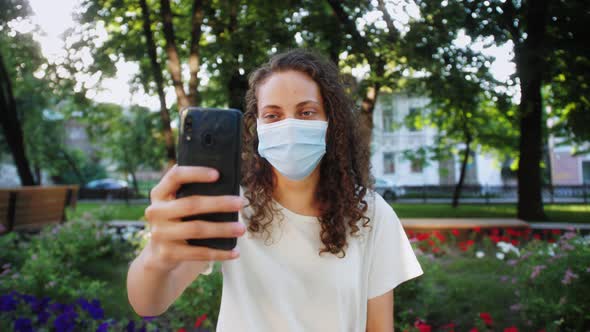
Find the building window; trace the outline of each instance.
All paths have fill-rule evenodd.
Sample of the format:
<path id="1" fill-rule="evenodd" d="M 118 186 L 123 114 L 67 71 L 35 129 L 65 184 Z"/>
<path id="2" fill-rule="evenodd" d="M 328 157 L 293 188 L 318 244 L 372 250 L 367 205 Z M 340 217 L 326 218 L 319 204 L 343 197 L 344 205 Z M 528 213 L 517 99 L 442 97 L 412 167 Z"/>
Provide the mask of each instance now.
<path id="1" fill-rule="evenodd" d="M 392 132 L 394 131 L 395 121 L 394 123 L 393 109 L 392 107 L 388 107 L 383 109 L 383 124 L 383 131 L 386 132 Z"/>
<path id="2" fill-rule="evenodd" d="M 590 184 L 590 161 L 582 161 L 583 179 L 583 184 Z"/>
<path id="3" fill-rule="evenodd" d="M 414 173 L 421 173 L 423 169 L 422 160 L 417 158 L 411 160 L 411 172 Z"/>
<path id="4" fill-rule="evenodd" d="M 393 153 L 384 153 L 383 157 L 384 167 L 384 173 L 387 174 L 391 174 L 395 173 L 395 154 Z"/>
<path id="5" fill-rule="evenodd" d="M 414 117 L 418 115 L 419 115 L 419 109 L 415 107 L 411 107 L 409 108 L 408 117 L 408 121 L 407 119 L 406 124 L 407 126 L 409 131 L 417 131 L 418 129 L 414 120 Z"/>

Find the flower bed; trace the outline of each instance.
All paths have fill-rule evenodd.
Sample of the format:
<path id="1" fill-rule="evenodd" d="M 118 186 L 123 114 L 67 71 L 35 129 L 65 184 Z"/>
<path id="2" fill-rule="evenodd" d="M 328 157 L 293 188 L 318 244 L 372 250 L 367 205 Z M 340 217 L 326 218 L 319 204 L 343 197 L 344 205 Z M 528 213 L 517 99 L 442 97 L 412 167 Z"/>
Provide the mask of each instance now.
<path id="1" fill-rule="evenodd" d="M 466 237 L 458 231 L 407 232 L 426 274 L 416 280 L 401 285 L 396 291 L 396 323 L 406 331 L 457 331 L 579 331 L 590 324 L 590 270 L 590 236 L 584 236 L 574 231 L 544 230 L 536 233 L 530 230 L 498 229 L 485 230 L 475 229 Z"/>
<path id="2" fill-rule="evenodd" d="M 537 232 L 513 229 L 474 229 L 468 232 L 453 230 L 446 232 L 407 232 L 425 272 L 423 276 L 400 285 L 395 291 L 395 320 L 397 328 L 406 331 L 578 331 L 590 325 L 590 306 L 586 299 L 590 298 L 590 238 L 577 233 L 552 230 Z M 44 230 L 39 236 L 26 237 L 13 233 L 0 238 L 0 331 L 29 331 L 33 330 L 60 331 L 202 331 L 214 329 L 220 303 L 222 279 L 218 264 L 211 275 L 199 277 L 162 316 L 145 319 L 136 315 L 128 304 L 125 282 L 128 264 L 146 243 L 149 233 L 130 228 L 119 234 L 89 217 Z"/>

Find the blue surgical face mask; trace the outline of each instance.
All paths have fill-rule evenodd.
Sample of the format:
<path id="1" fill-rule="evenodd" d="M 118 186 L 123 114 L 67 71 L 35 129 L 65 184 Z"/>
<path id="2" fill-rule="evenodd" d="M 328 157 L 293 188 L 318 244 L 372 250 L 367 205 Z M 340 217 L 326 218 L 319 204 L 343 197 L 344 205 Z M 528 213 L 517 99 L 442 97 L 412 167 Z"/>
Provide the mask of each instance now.
<path id="1" fill-rule="evenodd" d="M 307 177 L 316 168 L 326 151 L 326 134 L 328 121 L 303 120 L 288 118 L 287 119 L 268 124 L 263 124 L 258 119 L 257 129 L 259 141 L 258 150 L 260 156 L 264 158 L 283 175 L 292 180 L 301 180 Z"/>

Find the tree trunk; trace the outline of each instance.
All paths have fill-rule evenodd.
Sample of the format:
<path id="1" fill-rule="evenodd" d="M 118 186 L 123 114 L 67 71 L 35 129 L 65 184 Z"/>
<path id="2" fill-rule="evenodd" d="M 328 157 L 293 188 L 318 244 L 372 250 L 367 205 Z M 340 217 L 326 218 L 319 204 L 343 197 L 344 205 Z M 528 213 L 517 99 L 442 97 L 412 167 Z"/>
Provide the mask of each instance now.
<path id="1" fill-rule="evenodd" d="M 4 64 L 2 55 L 0 53 L 0 121 L 5 138 L 14 160 L 19 176 L 22 185 L 35 185 L 36 183 L 31 170 L 29 162 L 26 155 L 22 129 L 17 113 L 11 82 Z"/>
<path id="2" fill-rule="evenodd" d="M 248 81 L 246 75 L 240 74 L 239 70 L 240 65 L 236 60 L 233 64 L 233 72 L 227 84 L 229 101 L 229 107 L 241 110 L 245 110 L 244 100 L 246 92 L 248 88 Z M 238 27 L 238 18 L 237 20 L 238 13 L 239 1 L 233 0 L 230 5 L 229 18 L 229 23 L 227 29 L 229 35 L 230 41 Z"/>
<path id="3" fill-rule="evenodd" d="M 85 178 L 76 164 L 76 163 L 71 157 L 66 150 L 62 149 L 60 150 L 59 151 L 61 155 L 62 155 L 66 162 L 70 167 L 75 174 L 78 179 L 78 184 L 82 185 L 86 183 Z"/>
<path id="4" fill-rule="evenodd" d="M 363 126 L 366 131 L 364 134 L 366 147 L 370 146 L 373 126 L 373 113 L 381 85 L 380 80 L 384 75 L 384 66 L 385 62 L 382 57 L 376 55 L 366 39 L 358 31 L 355 24 L 351 19 L 344 9 L 341 2 L 337 0 L 327 0 L 332 9 L 334 14 L 339 20 L 343 26 L 345 31 L 349 33 L 352 37 L 353 45 L 359 53 L 364 54 L 372 70 L 375 74 L 375 81 L 367 90 L 361 105 L 361 121 Z"/>
<path id="5" fill-rule="evenodd" d="M 160 117 L 165 140 L 167 161 L 168 168 L 176 163 L 176 156 L 174 139 L 170 124 L 170 119 L 169 110 L 167 109 L 165 97 L 162 70 L 157 58 L 156 48 L 151 27 L 151 21 L 149 8 L 145 0 L 140 0 L 140 4 L 142 9 L 143 23 L 143 28 L 146 39 L 147 52 L 150 59 L 153 74 L 160 103 Z"/>
<path id="6" fill-rule="evenodd" d="M 184 89 L 183 85 L 180 60 L 176 46 L 173 22 L 173 18 L 170 6 L 170 0 L 160 0 L 161 8 L 161 16 L 163 24 L 165 40 L 166 40 L 166 50 L 168 58 L 168 68 L 172 78 L 173 84 L 177 97 L 177 102 L 179 110 L 187 106 L 191 105 L 190 101 Z"/>
<path id="7" fill-rule="evenodd" d="M 42 185 L 42 172 L 41 167 L 37 164 L 35 164 L 33 168 L 34 168 L 34 173 L 37 185 Z"/>
<path id="8" fill-rule="evenodd" d="M 189 60 L 190 77 L 189 84 L 189 98 L 192 105 L 197 105 L 199 97 L 198 94 L 198 90 L 199 80 L 198 75 L 200 67 L 200 48 L 199 44 L 202 33 L 201 27 L 204 15 L 203 4 L 201 0 L 194 0 L 193 4 L 192 21 L 191 42 Z"/>
<path id="9" fill-rule="evenodd" d="M 462 163 L 459 180 L 455 187 L 453 195 L 452 207 L 456 208 L 459 204 L 459 200 L 465 177 L 466 169 L 471 151 L 470 149 L 470 145 L 472 141 L 471 135 L 467 134 L 466 136 L 465 147 Z"/>
<path id="10" fill-rule="evenodd" d="M 541 191 L 541 169 L 540 164 L 542 156 L 542 105 L 541 88 L 543 76 L 544 60 L 544 45 L 547 11 L 547 4 L 546 0 L 529 1 L 525 13 L 528 23 L 526 28 L 527 38 L 522 46 L 515 47 L 515 51 L 517 71 L 520 80 L 521 94 L 521 101 L 519 106 L 520 120 L 520 141 L 519 145 L 520 155 L 518 171 L 518 218 L 525 220 L 547 220 L 544 212 Z"/>
<path id="11" fill-rule="evenodd" d="M 139 190 L 138 183 L 135 172 L 131 171 L 130 174 L 132 178 L 133 187 L 134 189 L 135 197 L 137 197 L 139 193 Z"/>
<path id="12" fill-rule="evenodd" d="M 241 74 L 237 71 L 233 73 L 233 74 L 228 84 L 229 100 L 229 107 L 238 109 L 244 111 L 245 107 L 244 101 L 246 92 L 248 88 L 248 81 L 246 76 Z"/>

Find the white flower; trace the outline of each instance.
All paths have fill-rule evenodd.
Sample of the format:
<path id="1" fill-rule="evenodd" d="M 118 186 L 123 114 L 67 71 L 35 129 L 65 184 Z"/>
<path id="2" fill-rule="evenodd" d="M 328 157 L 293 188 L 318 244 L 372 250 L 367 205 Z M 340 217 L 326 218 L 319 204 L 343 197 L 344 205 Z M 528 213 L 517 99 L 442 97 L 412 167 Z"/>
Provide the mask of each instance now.
<path id="1" fill-rule="evenodd" d="M 507 242 L 505 242 L 501 241 L 497 243 L 497 247 L 499 247 L 502 252 L 506 254 L 512 251 L 513 252 L 518 256 L 520 257 L 520 253 L 519 249 L 512 244 Z"/>
<path id="2" fill-rule="evenodd" d="M 497 258 L 501 260 L 503 260 L 505 256 L 505 254 L 501 252 L 497 252 L 496 255 Z"/>
<path id="3" fill-rule="evenodd" d="M 485 255 L 486 254 L 482 251 L 477 251 L 476 253 L 476 257 L 479 258 L 483 258 Z"/>

